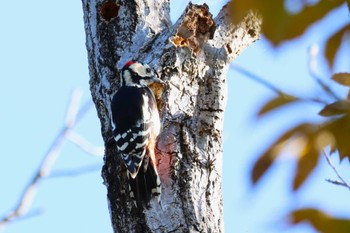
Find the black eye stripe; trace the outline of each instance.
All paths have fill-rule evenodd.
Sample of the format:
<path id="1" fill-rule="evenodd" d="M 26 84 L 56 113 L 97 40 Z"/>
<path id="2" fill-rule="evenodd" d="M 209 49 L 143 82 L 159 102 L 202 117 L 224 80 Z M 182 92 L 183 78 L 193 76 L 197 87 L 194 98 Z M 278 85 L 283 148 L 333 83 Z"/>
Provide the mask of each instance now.
<path id="1" fill-rule="evenodd" d="M 149 76 L 145 76 L 143 77 L 141 76 L 137 73 L 131 70 L 130 71 L 131 75 L 134 77 L 136 77 L 140 79 L 145 79 L 145 80 L 150 79 L 153 78 Z M 147 72 L 147 69 L 146 70 Z"/>

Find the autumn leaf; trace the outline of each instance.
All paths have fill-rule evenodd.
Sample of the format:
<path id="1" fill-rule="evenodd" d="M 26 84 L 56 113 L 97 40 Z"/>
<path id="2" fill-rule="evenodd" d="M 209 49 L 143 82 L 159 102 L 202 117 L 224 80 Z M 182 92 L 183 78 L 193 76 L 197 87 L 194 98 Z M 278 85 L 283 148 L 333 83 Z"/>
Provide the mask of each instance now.
<path id="1" fill-rule="evenodd" d="M 330 121 L 325 124 L 321 126 L 320 130 L 331 133 L 335 140 L 335 144 L 334 148 L 338 149 L 339 155 L 341 160 L 347 157 L 349 160 L 350 158 L 350 117 L 347 113 L 346 115 L 342 117 L 335 120 Z"/>
<path id="2" fill-rule="evenodd" d="M 327 59 L 327 61 L 330 67 L 333 67 L 336 54 L 341 44 L 344 34 L 349 30 L 350 30 L 350 25 L 348 24 L 332 35 L 327 39 L 325 48 L 324 52 Z"/>
<path id="3" fill-rule="evenodd" d="M 259 110 L 258 115 L 261 116 L 273 110 L 281 107 L 299 100 L 299 99 L 293 96 L 287 95 L 280 95 L 275 98 L 274 98 L 269 101 Z"/>
<path id="4" fill-rule="evenodd" d="M 246 15 L 249 10 L 257 10 L 262 15 L 263 19 L 262 31 L 267 39 L 271 41 L 272 44 L 276 46 L 285 41 L 301 36 L 308 27 L 324 17 L 327 13 L 343 4 L 345 0 L 319 1 L 315 4 L 311 5 L 306 5 L 299 13 L 295 14 L 290 13 L 284 6 L 284 1 L 280 0 L 274 1 L 248 0 L 234 0 L 229 5 L 233 23 L 237 23 Z"/>
<path id="5" fill-rule="evenodd" d="M 251 179 L 253 184 L 256 184 L 260 179 L 266 172 L 271 166 L 277 157 L 280 153 L 282 148 L 282 143 L 279 143 L 279 144 L 271 146 L 266 152 L 262 154 L 258 160 L 256 161 L 252 170 Z"/>
<path id="6" fill-rule="evenodd" d="M 307 222 L 313 226 L 317 231 L 324 233 L 349 233 L 350 231 L 350 220 L 348 219 L 342 219 L 334 218 L 331 216 L 319 210 L 310 208 L 305 208 L 307 209 L 301 209 L 293 211 L 289 216 L 289 219 L 292 224 L 298 224 L 302 222 Z"/>
<path id="7" fill-rule="evenodd" d="M 350 101 L 348 100 L 340 100 L 333 103 L 326 105 L 319 113 L 319 115 L 324 116 L 333 116 L 343 114 L 350 112 Z"/>
<path id="8" fill-rule="evenodd" d="M 293 183 L 293 191 L 295 191 L 299 189 L 309 176 L 312 171 L 314 170 L 318 163 L 319 156 L 319 152 L 316 144 L 314 139 L 316 135 L 309 135 L 308 139 L 307 137 L 307 142 L 304 147 L 299 156 L 299 157 L 294 178 Z"/>
<path id="9" fill-rule="evenodd" d="M 345 86 L 350 87 L 350 73 L 337 73 L 332 76 L 332 80 L 333 80 L 340 84 Z"/>
<path id="10" fill-rule="evenodd" d="M 287 141 L 291 139 L 294 135 L 300 135 L 309 134 L 310 130 L 315 129 L 314 125 L 306 123 L 303 123 L 291 129 L 286 132 L 275 141 L 259 158 L 255 163 L 252 170 L 251 175 L 251 179 L 253 184 L 256 184 L 271 166 L 281 153 Z"/>

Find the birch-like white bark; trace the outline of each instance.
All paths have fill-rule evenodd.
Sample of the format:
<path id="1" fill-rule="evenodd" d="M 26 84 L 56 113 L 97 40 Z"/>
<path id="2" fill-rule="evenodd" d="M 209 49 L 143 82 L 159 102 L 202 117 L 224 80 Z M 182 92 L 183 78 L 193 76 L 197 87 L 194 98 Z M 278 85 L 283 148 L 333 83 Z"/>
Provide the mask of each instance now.
<path id="1" fill-rule="evenodd" d="M 261 20 L 251 13 L 238 25 L 232 25 L 227 15 L 228 8 L 224 7 L 216 18 L 212 18 L 207 6 L 189 4 L 175 25 L 171 25 L 169 18 L 169 1 L 137 0 L 104 1 L 100 0 L 83 0 L 83 6 L 90 75 L 90 89 L 100 118 L 105 146 L 105 163 L 102 173 L 108 192 L 108 201 L 114 232 L 223 232 L 223 211 L 221 183 L 222 163 L 222 141 L 223 119 L 226 101 L 226 73 L 229 63 L 247 46 L 259 38 Z M 111 98 L 118 88 L 119 82 L 119 70 L 126 61 L 131 59 L 135 59 L 153 66 L 161 78 L 168 83 L 166 88 L 152 86 L 156 95 L 163 124 L 163 129 L 157 144 L 158 168 L 162 183 L 161 207 L 156 201 L 151 202 L 151 207 L 147 209 L 136 208 L 126 193 L 121 193 L 122 189 L 127 190 L 126 183 L 125 170 L 117 153 L 115 144 L 111 138 L 112 132 L 110 104 Z"/>

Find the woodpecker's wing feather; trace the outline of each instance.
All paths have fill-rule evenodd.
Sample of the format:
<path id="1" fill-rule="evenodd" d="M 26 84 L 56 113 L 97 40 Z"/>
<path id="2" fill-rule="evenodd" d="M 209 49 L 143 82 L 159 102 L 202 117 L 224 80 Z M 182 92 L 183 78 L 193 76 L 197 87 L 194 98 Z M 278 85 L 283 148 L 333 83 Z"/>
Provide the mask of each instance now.
<path id="1" fill-rule="evenodd" d="M 112 103 L 115 107 L 112 110 L 113 120 L 115 125 L 114 138 L 117 144 L 118 150 L 122 155 L 122 157 L 132 177 L 135 178 L 141 165 L 143 157 L 144 157 L 147 143 L 148 143 L 152 126 L 152 118 L 149 107 L 149 99 L 155 97 L 148 91 L 148 87 L 141 88 L 137 87 L 121 87 L 113 98 Z"/>
<path id="2" fill-rule="evenodd" d="M 118 151 L 120 151 L 123 159 L 132 177 L 135 178 L 141 165 L 141 163 L 146 151 L 145 147 L 148 142 L 150 132 L 150 128 L 144 124 L 139 125 L 141 126 L 136 126 L 126 132 L 122 133 L 115 133 L 115 140 L 117 144 Z M 138 133 L 132 133 L 136 131 Z"/>

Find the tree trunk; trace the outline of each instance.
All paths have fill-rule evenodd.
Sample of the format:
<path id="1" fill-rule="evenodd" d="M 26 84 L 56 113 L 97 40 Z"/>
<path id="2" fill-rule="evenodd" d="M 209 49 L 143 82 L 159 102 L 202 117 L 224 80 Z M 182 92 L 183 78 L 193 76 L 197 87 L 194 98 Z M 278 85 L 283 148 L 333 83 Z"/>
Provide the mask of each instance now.
<path id="1" fill-rule="evenodd" d="M 189 4 L 175 25 L 171 25 L 169 14 L 169 0 L 122 0 L 116 1 L 82 0 L 83 6 L 89 64 L 91 93 L 101 122 L 102 134 L 105 144 L 105 162 L 102 172 L 103 179 L 106 186 L 112 225 L 115 232 L 223 232 L 223 209 L 221 184 L 222 162 L 222 138 L 223 120 L 226 98 L 226 73 L 229 63 L 247 46 L 258 39 L 261 21 L 253 14 L 248 14 L 239 25 L 232 25 L 227 18 L 228 7 L 224 7 L 216 18 L 212 18 L 207 6 Z M 152 199 L 150 208 L 135 207 L 131 199 L 120 190 L 127 190 L 125 168 L 119 156 L 114 141 L 110 140 L 112 133 L 110 102 L 113 95 L 119 87 L 119 70 L 125 62 L 132 59 L 149 64 L 167 84 L 165 88 L 158 86 L 152 86 L 157 99 L 163 127 L 162 132 L 158 138 L 157 147 L 158 170 L 162 183 L 161 205 Z"/>

